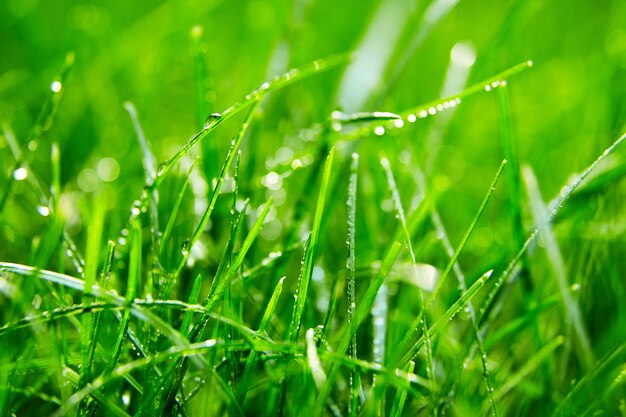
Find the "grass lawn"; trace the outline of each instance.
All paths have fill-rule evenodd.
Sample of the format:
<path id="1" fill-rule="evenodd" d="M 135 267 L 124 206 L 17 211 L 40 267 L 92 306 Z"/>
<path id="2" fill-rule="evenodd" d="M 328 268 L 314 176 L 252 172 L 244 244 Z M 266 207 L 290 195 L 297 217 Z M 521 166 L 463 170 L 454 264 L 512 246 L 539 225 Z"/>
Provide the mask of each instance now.
<path id="1" fill-rule="evenodd" d="M 475 0 L 273 0 L 71 1 L 3 0 L 0 9 L 0 416 L 418 416 L 626 416 L 626 137 L 626 1 L 506 0 L 495 2 Z"/>

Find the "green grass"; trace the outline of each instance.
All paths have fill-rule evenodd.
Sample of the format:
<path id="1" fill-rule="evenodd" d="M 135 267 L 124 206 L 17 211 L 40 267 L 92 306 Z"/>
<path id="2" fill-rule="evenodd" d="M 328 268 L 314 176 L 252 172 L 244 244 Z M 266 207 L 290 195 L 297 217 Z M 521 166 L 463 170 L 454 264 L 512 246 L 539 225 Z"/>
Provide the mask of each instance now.
<path id="1" fill-rule="evenodd" d="M 6 0 L 0 7 L 5 23 L 0 29 L 0 344 L 0 415 L 161 416 L 404 416 L 523 416 L 626 415 L 626 334 L 625 201 L 626 57 L 625 7 L 620 2 L 506 1 L 488 7 L 477 0 L 408 2 L 254 1 L 195 1 L 79 3 Z"/>

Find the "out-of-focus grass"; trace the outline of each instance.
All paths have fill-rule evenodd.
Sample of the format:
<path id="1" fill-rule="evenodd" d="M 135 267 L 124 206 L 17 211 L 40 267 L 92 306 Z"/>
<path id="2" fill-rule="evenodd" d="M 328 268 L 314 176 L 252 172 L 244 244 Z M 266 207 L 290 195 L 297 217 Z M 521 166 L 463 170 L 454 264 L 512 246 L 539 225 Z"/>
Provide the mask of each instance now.
<path id="1" fill-rule="evenodd" d="M 24 414 L 78 405 L 83 413 L 275 414 L 296 412 L 470 415 L 495 412 L 506 415 L 594 412 L 624 413 L 622 378 L 626 332 L 625 275 L 624 151 L 616 148 L 570 196 L 566 187 L 626 129 L 626 3 L 553 0 L 505 1 L 489 4 L 476 0 L 386 1 L 339 2 L 330 0 L 109 2 L 8 0 L 0 3 L 0 263 L 0 413 Z M 561 194 L 570 198 L 522 255 L 521 271 L 506 268 Z M 510 161 L 466 244 L 464 234 L 476 216 L 490 179 L 504 157 Z M 224 121 L 216 113 L 198 145 L 177 154 L 209 114 L 222 112 L 243 99 L 252 110 L 237 107 Z M 498 83 L 473 91 L 465 89 L 532 58 L 533 65 Z M 334 67 L 305 74 L 286 71 L 330 57 Z M 428 300 L 444 268 L 448 277 L 424 312 L 419 297 Z M 412 335 L 417 354 L 398 351 L 406 335 Z M 248 93 L 285 72 L 279 82 L 246 99 Z M 156 161 L 177 161 L 155 178 Z M 431 101 L 423 118 L 406 110 Z M 71 276 L 103 288 L 92 293 Z M 438 102 L 466 90 L 462 100 Z M 289 297 L 304 285 L 306 298 Z M 371 132 L 355 138 L 362 126 Z"/>

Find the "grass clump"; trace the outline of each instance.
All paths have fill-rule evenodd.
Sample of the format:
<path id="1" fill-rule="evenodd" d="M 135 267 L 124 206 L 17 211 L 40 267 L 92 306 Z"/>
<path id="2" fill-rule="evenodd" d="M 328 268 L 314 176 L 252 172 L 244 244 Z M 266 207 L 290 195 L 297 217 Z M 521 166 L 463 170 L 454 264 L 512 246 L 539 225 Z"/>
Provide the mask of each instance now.
<path id="1" fill-rule="evenodd" d="M 625 360 L 624 255 L 624 98 L 612 92 L 623 69 L 624 31 L 604 28 L 605 7 L 584 5 L 567 19 L 577 24 L 594 15 L 587 37 L 603 39 L 607 47 L 591 61 L 585 35 L 572 32 L 569 55 L 557 49 L 570 39 L 554 32 L 528 35 L 529 50 L 519 47 L 519 30 L 533 25 L 531 15 L 544 22 L 562 19 L 561 13 L 515 4 L 475 18 L 503 19 L 503 29 L 477 28 L 471 39 L 458 42 L 470 11 L 462 2 L 431 1 L 416 5 L 366 2 L 359 8 L 323 2 L 244 3 L 243 11 L 221 2 L 108 5 L 58 3 L 58 9 L 11 1 L 1 7 L 14 31 L 1 30 L 7 42 L 0 49 L 11 59 L 0 65 L 0 161 L 4 167 L 0 189 L 0 411 L 2 415 L 169 416 L 233 415 L 390 416 L 413 415 L 626 415 L 623 374 Z M 39 20 L 48 13 L 64 16 L 67 39 L 50 44 L 51 28 Z M 581 77 L 577 61 L 592 65 L 602 82 Z M 33 69 L 31 53 L 45 49 L 45 72 Z M 559 91 L 553 84 L 554 73 L 567 74 Z M 244 51 L 235 58 L 225 39 Z M 333 18 L 349 15 L 349 24 L 337 25 Z M 580 115 L 586 105 L 595 109 L 593 117 Z M 27 31 L 39 22 L 41 38 Z M 549 56 L 540 45 L 553 47 Z"/>

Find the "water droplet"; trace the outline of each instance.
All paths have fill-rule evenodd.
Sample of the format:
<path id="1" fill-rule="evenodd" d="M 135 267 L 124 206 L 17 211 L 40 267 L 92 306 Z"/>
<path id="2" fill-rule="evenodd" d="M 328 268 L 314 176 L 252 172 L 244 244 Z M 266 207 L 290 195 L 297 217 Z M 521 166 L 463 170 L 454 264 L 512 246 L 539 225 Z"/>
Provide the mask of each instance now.
<path id="1" fill-rule="evenodd" d="M 187 239 L 183 242 L 181 249 L 181 252 L 183 256 L 188 256 L 189 254 L 190 241 L 191 240 Z"/>
<path id="2" fill-rule="evenodd" d="M 124 406 L 128 406 L 130 403 L 131 396 L 129 391 L 125 391 L 122 396 L 121 399 Z"/>
<path id="3" fill-rule="evenodd" d="M 385 134 L 385 128 L 382 126 L 376 126 L 374 130 L 374 134 L 378 136 L 381 136 Z"/>
<path id="4" fill-rule="evenodd" d="M 37 209 L 38 213 L 42 216 L 47 217 L 50 213 L 50 209 L 46 206 L 38 206 Z"/>
<path id="5" fill-rule="evenodd" d="M 304 167 L 304 166 L 303 162 L 299 159 L 294 159 L 291 164 L 291 168 L 294 170 L 300 169 L 300 168 Z"/>
<path id="6" fill-rule="evenodd" d="M 59 93 L 62 89 L 62 87 L 63 87 L 61 82 L 57 80 L 56 80 L 52 82 L 50 87 L 51 91 L 55 93 Z"/>
<path id="7" fill-rule="evenodd" d="M 28 175 L 28 171 L 26 168 L 22 167 L 20 167 L 15 170 L 13 174 L 14 179 L 18 181 L 21 181 L 26 179 Z"/>
<path id="8" fill-rule="evenodd" d="M 444 110 L 444 106 L 442 104 L 438 104 L 436 107 L 437 111 L 439 111 L 440 112 Z"/>
<path id="9" fill-rule="evenodd" d="M 394 122 L 394 126 L 397 128 L 402 128 L 404 125 L 404 121 L 401 119 L 396 119 Z"/>
<path id="10" fill-rule="evenodd" d="M 217 122 L 222 116 L 220 113 L 213 113 L 208 116 L 207 117 L 204 122 L 204 129 L 207 129 Z"/>
<path id="11" fill-rule="evenodd" d="M 435 115 L 437 113 L 437 109 L 435 107 L 431 107 L 428 109 L 428 113 L 431 115 Z"/>
<path id="12" fill-rule="evenodd" d="M 423 109 L 421 110 L 420 111 L 418 116 L 421 118 L 424 118 L 428 116 L 428 111 L 424 109 Z"/>
<path id="13" fill-rule="evenodd" d="M 412 114 L 408 115 L 407 119 L 410 123 L 414 123 L 417 119 L 417 116 L 415 114 Z"/>
<path id="14" fill-rule="evenodd" d="M 492 88 L 491 85 L 487 84 L 487 86 L 486 84 L 484 88 L 487 92 L 491 91 Z"/>

